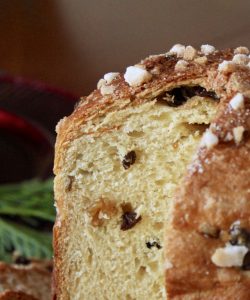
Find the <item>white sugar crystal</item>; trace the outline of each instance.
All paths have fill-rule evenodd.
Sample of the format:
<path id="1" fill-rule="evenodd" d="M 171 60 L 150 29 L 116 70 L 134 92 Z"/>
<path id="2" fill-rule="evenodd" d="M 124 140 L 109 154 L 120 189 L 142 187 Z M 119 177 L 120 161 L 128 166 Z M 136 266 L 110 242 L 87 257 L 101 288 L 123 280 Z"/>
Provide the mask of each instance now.
<path id="1" fill-rule="evenodd" d="M 115 87 L 111 85 L 112 86 L 102 85 L 100 89 L 100 91 L 103 96 L 108 95 L 113 93 L 115 89 Z"/>
<path id="2" fill-rule="evenodd" d="M 195 57 L 197 53 L 196 49 L 195 48 L 191 46 L 187 46 L 185 49 L 183 57 L 186 60 L 193 60 Z"/>
<path id="3" fill-rule="evenodd" d="M 184 60 L 180 60 L 176 63 L 175 68 L 175 70 L 178 71 L 185 71 L 188 65 L 188 62 Z"/>
<path id="4" fill-rule="evenodd" d="M 105 86 L 106 82 L 103 78 L 99 80 L 97 84 L 97 88 L 100 89 L 104 84 Z"/>
<path id="5" fill-rule="evenodd" d="M 207 62 L 207 57 L 205 56 L 200 56 L 202 57 L 198 57 L 194 59 L 194 63 L 195 62 L 202 65 L 202 64 L 206 64 Z"/>
<path id="6" fill-rule="evenodd" d="M 225 141 L 231 141 L 233 139 L 233 135 L 229 132 L 228 132 L 225 137 Z"/>
<path id="7" fill-rule="evenodd" d="M 138 86 L 144 83 L 149 81 L 152 77 L 152 73 L 151 75 L 149 72 L 142 68 L 137 66 L 129 66 L 128 68 L 127 66 L 126 72 L 124 75 L 125 80 L 129 85 L 133 87 Z"/>
<path id="8" fill-rule="evenodd" d="M 107 84 L 109 84 L 120 74 L 116 72 L 108 72 L 110 73 L 106 73 L 104 76 L 104 80 L 105 80 Z"/>
<path id="9" fill-rule="evenodd" d="M 244 127 L 243 126 L 239 126 L 234 128 L 233 129 L 233 133 L 234 139 L 236 143 L 236 144 L 240 143 L 243 137 L 244 129 Z"/>
<path id="10" fill-rule="evenodd" d="M 228 73 L 233 72 L 235 71 L 237 66 L 235 62 L 229 61 L 223 61 L 223 62 L 219 64 L 218 68 L 218 72 L 219 71 L 223 73 Z"/>
<path id="11" fill-rule="evenodd" d="M 183 57 L 185 50 L 185 46 L 180 44 L 178 44 L 174 45 L 170 50 L 169 53 L 172 53 L 177 55 L 177 57 Z"/>
<path id="12" fill-rule="evenodd" d="M 217 136 L 209 130 L 207 130 L 204 134 L 201 141 L 201 146 L 204 146 L 208 148 L 209 149 L 213 148 L 214 146 L 218 144 L 219 140 Z"/>
<path id="13" fill-rule="evenodd" d="M 243 54 L 235 54 L 232 60 L 234 62 L 237 64 L 240 64 L 244 65 L 248 64 L 249 60 L 249 57 L 247 55 Z"/>
<path id="14" fill-rule="evenodd" d="M 204 55 L 208 55 L 214 52 L 215 51 L 215 47 L 207 44 L 206 45 L 202 45 L 201 47 L 201 51 Z"/>
<path id="15" fill-rule="evenodd" d="M 231 107 L 235 110 L 237 110 L 244 107 L 244 97 L 241 93 L 237 93 L 231 100 L 229 103 Z"/>
<path id="16" fill-rule="evenodd" d="M 220 267 L 240 267 L 242 266 L 244 257 L 248 251 L 248 248 L 245 246 L 236 246 L 228 245 L 225 247 L 216 249 L 216 250 L 212 256 L 211 259 L 214 264 Z"/>
<path id="17" fill-rule="evenodd" d="M 247 47 L 239 46 L 241 47 L 237 47 L 234 51 L 235 54 L 249 54 L 249 49 Z"/>

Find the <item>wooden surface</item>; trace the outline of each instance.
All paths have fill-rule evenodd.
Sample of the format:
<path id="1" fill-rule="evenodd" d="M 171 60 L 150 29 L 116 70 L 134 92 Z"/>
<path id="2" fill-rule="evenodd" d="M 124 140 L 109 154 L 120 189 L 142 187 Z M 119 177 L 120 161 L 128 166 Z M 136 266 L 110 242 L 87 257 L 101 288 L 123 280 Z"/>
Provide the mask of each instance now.
<path id="1" fill-rule="evenodd" d="M 108 71 L 124 71 L 127 65 L 133 64 L 148 54 L 161 53 L 166 52 L 172 44 L 177 42 L 197 46 L 204 43 L 210 43 L 219 48 L 240 45 L 250 46 L 250 39 L 249 35 L 250 21 L 249 15 L 250 7 L 250 1 L 246 0 L 142 0 L 90 0 L 0 0 L 0 70 L 4 70 L 11 74 L 41 80 L 52 85 L 83 95 L 88 93 L 96 86 L 96 82 Z"/>

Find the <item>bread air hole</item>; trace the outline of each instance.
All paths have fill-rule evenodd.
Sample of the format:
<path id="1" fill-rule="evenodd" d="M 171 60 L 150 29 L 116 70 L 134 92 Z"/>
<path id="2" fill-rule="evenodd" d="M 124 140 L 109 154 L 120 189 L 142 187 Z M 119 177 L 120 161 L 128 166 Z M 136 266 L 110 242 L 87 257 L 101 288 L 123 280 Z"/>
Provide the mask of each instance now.
<path id="1" fill-rule="evenodd" d="M 157 97 L 157 102 L 159 102 L 163 104 L 167 104 L 169 106 L 173 107 L 177 107 L 184 104 L 187 100 L 195 96 L 205 97 L 210 98 L 216 101 L 219 101 L 219 98 L 214 91 L 208 91 L 204 88 L 200 86 L 180 86 L 168 91 L 161 94 Z"/>

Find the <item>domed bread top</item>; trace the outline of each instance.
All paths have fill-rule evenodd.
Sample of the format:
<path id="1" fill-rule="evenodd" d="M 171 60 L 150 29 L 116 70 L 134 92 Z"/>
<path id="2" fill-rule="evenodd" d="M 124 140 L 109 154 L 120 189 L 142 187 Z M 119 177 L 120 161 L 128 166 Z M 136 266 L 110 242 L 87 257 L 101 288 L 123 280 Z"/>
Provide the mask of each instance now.
<path id="1" fill-rule="evenodd" d="M 64 156 L 72 140 L 80 136 L 90 134 L 87 127 L 81 127 L 89 121 L 96 122 L 96 133 L 102 134 L 97 125 L 105 114 L 152 101 L 162 101 L 167 92 L 176 88 L 187 87 L 193 89 L 197 93 L 210 95 L 219 101 L 217 113 L 209 128 L 205 133 L 193 161 L 189 167 L 184 180 L 178 189 L 170 211 L 166 212 L 166 221 L 165 252 L 167 259 L 166 264 L 166 288 L 169 299 L 235 299 L 235 295 L 241 300 L 250 298 L 250 280 L 249 276 L 250 260 L 245 250 L 250 248 L 250 142 L 249 138 L 250 120 L 250 73 L 248 51 L 247 47 L 239 47 L 235 49 L 217 50 L 211 45 L 203 45 L 199 51 L 193 47 L 177 44 L 168 53 L 150 56 L 129 69 L 131 73 L 108 76 L 100 81 L 96 90 L 87 97 L 82 98 L 72 115 L 60 121 L 57 127 L 58 137 L 57 141 L 54 172 L 58 174 L 64 162 Z M 58 210 L 57 222 L 54 229 L 55 238 L 59 235 L 60 224 L 60 198 L 57 202 Z M 232 234 L 232 227 L 236 220 L 240 223 L 240 229 L 237 238 Z M 225 264 L 221 263 L 217 253 L 227 255 Z M 57 253 L 60 247 L 55 239 L 55 250 Z M 237 264 L 229 263 L 230 256 Z M 56 270 L 60 265 L 60 261 L 56 261 Z M 63 279 L 57 277 L 54 281 L 59 282 Z M 114 129 L 107 126 L 106 131 Z M 232 257 L 240 253 L 241 257 Z"/>

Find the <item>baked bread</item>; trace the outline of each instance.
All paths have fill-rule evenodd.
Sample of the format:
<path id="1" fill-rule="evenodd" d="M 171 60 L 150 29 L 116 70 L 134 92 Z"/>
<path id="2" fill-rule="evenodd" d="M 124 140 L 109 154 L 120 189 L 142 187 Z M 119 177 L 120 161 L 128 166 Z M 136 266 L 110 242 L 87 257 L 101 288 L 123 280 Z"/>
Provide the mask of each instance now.
<path id="1" fill-rule="evenodd" d="M 5 292 L 1 293 L 0 294 L 0 300 L 40 300 L 34 297 L 27 294 L 23 292 L 17 292 L 10 290 L 6 290 Z"/>
<path id="2" fill-rule="evenodd" d="M 54 293 L 59 300 L 78 299 L 139 300 L 182 299 L 250 299 L 249 263 L 250 231 L 249 205 L 250 175 L 249 111 L 250 83 L 249 52 L 245 47 L 220 51 L 209 45 L 203 45 L 199 51 L 190 46 L 175 45 L 167 54 L 150 56 L 136 65 L 127 68 L 125 74 L 108 73 L 99 81 L 97 89 L 87 97 L 83 98 L 70 116 L 61 120 L 58 125 L 55 159 L 55 194 L 57 210 L 57 218 L 54 228 Z"/>
<path id="3" fill-rule="evenodd" d="M 49 300 L 51 296 L 52 261 L 48 261 L 34 260 L 30 261 L 19 258 L 16 264 L 8 264 L 0 261 L 0 300 L 13 300 L 17 299 L 24 300 Z"/>

